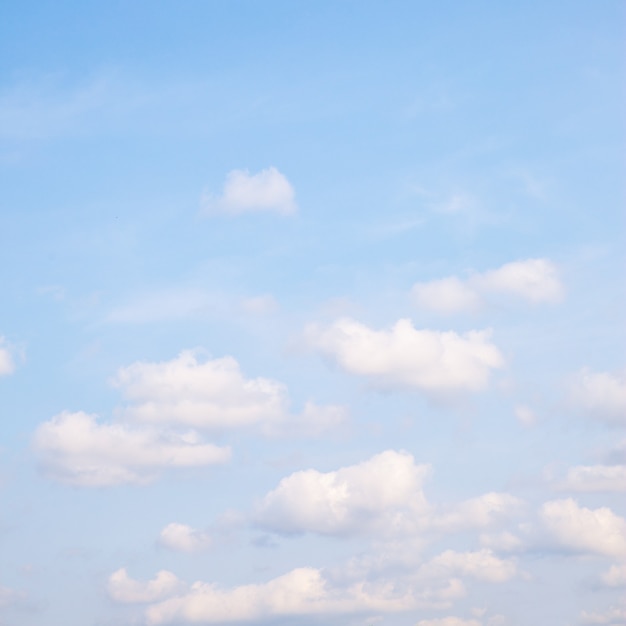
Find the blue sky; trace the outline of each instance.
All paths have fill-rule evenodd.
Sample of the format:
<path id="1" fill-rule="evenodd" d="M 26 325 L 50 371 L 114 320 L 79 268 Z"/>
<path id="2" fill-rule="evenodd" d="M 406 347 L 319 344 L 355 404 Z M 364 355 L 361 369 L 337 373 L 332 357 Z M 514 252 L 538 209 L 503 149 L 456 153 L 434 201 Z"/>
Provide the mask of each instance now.
<path id="1" fill-rule="evenodd" d="M 626 376 L 624 322 L 624 5 L 619 2 L 324 2 L 27 2 L 6 4 L 0 11 L 0 399 L 0 624 L 27 626 L 206 624 L 396 626 L 536 626 L 623 625 L 626 576 Z"/>

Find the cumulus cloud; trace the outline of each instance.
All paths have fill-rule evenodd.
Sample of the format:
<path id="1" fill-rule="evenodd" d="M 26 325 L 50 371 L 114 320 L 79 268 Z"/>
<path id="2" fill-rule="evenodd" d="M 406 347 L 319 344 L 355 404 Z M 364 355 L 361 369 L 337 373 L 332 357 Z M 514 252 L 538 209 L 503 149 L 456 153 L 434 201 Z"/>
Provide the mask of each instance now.
<path id="1" fill-rule="evenodd" d="M 195 529 L 187 525 L 179 523 L 169 523 L 161 532 L 159 538 L 159 544 L 172 550 L 191 553 L 200 551 L 209 547 L 212 543 L 210 535 L 207 532 Z"/>
<path id="2" fill-rule="evenodd" d="M 0 336 L 0 376 L 4 376 L 9 375 L 13 373 L 15 369 L 15 363 L 9 346 L 4 337 Z"/>
<path id="3" fill-rule="evenodd" d="M 474 273 L 464 281 L 454 276 L 413 284 L 412 293 L 417 306 L 446 314 L 451 314 L 466 311 L 474 311 L 482 307 L 491 296 L 498 295 L 515 297 L 534 304 L 543 303 L 555 303 L 562 299 L 564 291 L 556 266 L 548 259 L 529 259 L 508 263 L 494 270 L 490 270 L 483 273 Z"/>
<path id="4" fill-rule="evenodd" d="M 586 416 L 614 425 L 626 426 L 626 370 L 617 373 L 601 372 L 593 372 L 585 368 L 579 372 L 572 382 L 570 392 L 570 400 L 575 409 Z"/>
<path id="5" fill-rule="evenodd" d="M 159 571 L 153 580 L 145 582 L 135 580 L 130 578 L 125 568 L 121 568 L 110 575 L 107 585 L 107 591 L 112 600 L 119 603 L 130 604 L 150 603 L 164 599 L 182 590 L 185 585 L 173 574 L 165 570 Z"/>
<path id="6" fill-rule="evenodd" d="M 449 617 L 421 620 L 414 626 L 482 626 L 482 622 L 474 619 L 467 620 L 456 617 L 450 616 Z"/>
<path id="7" fill-rule="evenodd" d="M 560 486 L 562 489 L 579 492 L 626 492 L 626 465 L 594 465 L 592 466 L 577 466 L 569 469 L 565 480 Z"/>
<path id="8" fill-rule="evenodd" d="M 418 608 L 435 609 L 448 609 L 453 601 L 465 595 L 466 591 L 461 581 L 455 578 L 444 581 L 435 586 L 424 584 L 414 585 L 385 580 L 381 581 L 360 580 L 341 584 L 323 570 L 307 567 L 296 569 L 264 583 L 244 585 L 228 589 L 223 589 L 214 584 L 195 582 L 187 592 L 154 604 L 146 610 L 146 621 L 152 626 L 164 624 L 255 622 L 276 618 L 293 618 L 307 616 L 321 616 L 402 612 Z"/>
<path id="9" fill-rule="evenodd" d="M 74 485 L 93 487 L 129 483 L 142 484 L 154 479 L 160 470 L 168 468 L 198 467 L 229 461 L 231 454 L 229 448 L 223 448 L 203 442 L 193 431 L 182 434 L 151 429 L 137 428 L 122 424 L 100 424 L 97 417 L 83 412 L 63 412 L 38 427 L 34 435 L 33 446 L 44 472 L 52 478 Z"/>
<path id="10" fill-rule="evenodd" d="M 612 565 L 607 572 L 603 573 L 601 579 L 604 584 L 609 587 L 617 587 L 626 586 L 626 563 L 619 565 Z"/>
<path id="11" fill-rule="evenodd" d="M 335 535 L 360 531 L 390 521 L 394 512 L 412 510 L 415 514 L 426 513 L 428 509 L 422 490 L 422 482 L 430 471 L 429 465 L 416 465 L 412 456 L 408 453 L 388 450 L 364 462 L 324 474 L 314 469 L 296 472 L 281 480 L 277 488 L 267 494 L 258 505 L 255 520 L 261 526 L 277 532 L 293 533 L 306 532 Z"/>
<path id="12" fill-rule="evenodd" d="M 295 192 L 292 186 L 285 176 L 274 167 L 270 167 L 252 175 L 246 170 L 233 170 L 227 175 L 221 195 L 217 196 L 208 193 L 204 193 L 202 202 L 204 212 L 209 215 L 217 214 L 236 215 L 247 213 L 270 212 L 286 215 L 294 214 L 297 210 L 295 199 Z"/>
<path id="13" fill-rule="evenodd" d="M 138 362 L 119 370 L 113 382 L 131 403 L 119 412 L 126 418 L 147 423 L 176 424 L 211 430 L 222 430 L 243 427 L 259 426 L 266 434 L 317 434 L 340 425 L 346 418 L 346 409 L 336 406 L 319 406 L 309 401 L 300 414 L 292 415 L 289 411 L 290 402 L 287 387 L 278 381 L 261 377 L 249 379 L 244 376 L 237 361 L 229 356 L 200 362 L 196 351 L 186 350 L 173 360 L 162 362 Z"/>
<path id="14" fill-rule="evenodd" d="M 576 552 L 597 554 L 613 557 L 626 556 L 626 521 L 606 507 L 591 509 L 579 506 L 575 500 L 569 498 L 547 502 L 541 507 L 539 515 L 544 527 L 555 543 L 561 547 Z"/>
<path id="15" fill-rule="evenodd" d="M 461 335 L 451 331 L 416 330 L 409 319 L 400 319 L 390 330 L 374 330 L 350 318 L 342 318 L 326 329 L 311 324 L 305 331 L 305 337 L 310 346 L 333 359 L 344 369 L 350 373 L 367 377 L 378 387 L 387 389 L 398 388 L 416 389 L 435 396 L 464 391 L 481 391 L 487 387 L 491 370 L 502 367 L 503 359 L 498 349 L 490 341 L 490 331 L 471 331 Z"/>
<path id="16" fill-rule="evenodd" d="M 276 488 L 263 497 L 257 505 L 253 518 L 257 525 L 270 531 L 287 534 L 308 532 L 326 535 L 358 534 L 368 532 L 379 532 L 379 538 L 389 534 L 409 536 L 425 532 L 454 533 L 476 528 L 483 529 L 499 525 L 507 521 L 521 509 L 523 502 L 507 493 L 489 493 L 440 510 L 427 502 L 423 490 L 423 483 L 431 473 L 431 467 L 426 464 L 418 465 L 408 452 L 387 450 L 363 462 L 325 473 L 312 469 L 296 472 L 282 479 Z"/>

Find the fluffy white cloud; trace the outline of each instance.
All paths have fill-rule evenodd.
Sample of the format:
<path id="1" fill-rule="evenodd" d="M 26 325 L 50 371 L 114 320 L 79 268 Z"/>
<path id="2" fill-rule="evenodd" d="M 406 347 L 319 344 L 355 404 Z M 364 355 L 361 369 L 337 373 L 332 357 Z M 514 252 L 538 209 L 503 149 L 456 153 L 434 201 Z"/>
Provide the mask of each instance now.
<path id="1" fill-rule="evenodd" d="M 572 551 L 587 553 L 594 553 L 614 557 L 626 556 L 626 521 L 606 507 L 591 509 L 580 507 L 575 500 L 570 498 L 547 502 L 542 506 L 539 515 L 545 528 L 559 546 Z"/>
<path id="2" fill-rule="evenodd" d="M 173 360 L 154 363 L 138 362 L 120 369 L 113 382 L 131 403 L 120 412 L 126 418 L 145 422 L 178 424 L 206 429 L 219 430 L 241 427 L 258 426 L 269 435 L 281 432 L 315 434 L 335 427 L 345 420 L 346 410 L 336 406 L 319 406 L 309 402 L 300 415 L 290 415 L 288 390 L 284 384 L 268 378 L 245 379 L 236 360 L 230 356 L 200 362 L 195 351 L 186 350 Z"/>
<path id="3" fill-rule="evenodd" d="M 583 492 L 626 492 L 626 465 L 595 465 L 593 466 L 577 466 L 569 469 L 565 480 L 561 488 L 572 491 Z"/>
<path id="4" fill-rule="evenodd" d="M 619 565 L 612 565 L 607 572 L 604 573 L 601 578 L 602 582 L 607 586 L 612 587 L 617 587 L 626 586 L 626 563 Z"/>
<path id="5" fill-rule="evenodd" d="M 571 384 L 570 399 L 575 409 L 589 417 L 615 425 L 626 425 L 626 370 L 614 374 L 607 372 L 593 372 L 588 369 L 582 369 Z"/>
<path id="6" fill-rule="evenodd" d="M 427 579 L 439 577 L 449 577 L 453 575 L 468 576 L 484 581 L 497 583 L 506 582 L 515 576 L 517 569 L 514 561 L 501 559 L 495 556 L 489 548 L 474 552 L 457 552 L 453 550 L 448 550 L 430 560 L 419 568 L 417 575 Z"/>
<path id="7" fill-rule="evenodd" d="M 255 174 L 251 174 L 246 170 L 233 170 L 227 175 L 221 196 L 217 197 L 211 194 L 203 194 L 203 209 L 206 214 L 218 214 L 239 215 L 245 213 L 272 212 L 284 215 L 294 214 L 297 210 L 294 189 L 285 176 L 274 167 L 270 167 Z"/>
<path id="8" fill-rule="evenodd" d="M 15 363 L 12 354 L 8 345 L 4 337 L 0 336 L 0 376 L 4 376 L 9 375 L 13 373 L 15 369 Z"/>
<path id="9" fill-rule="evenodd" d="M 173 573 L 163 570 L 158 572 L 154 579 L 146 582 L 138 581 L 130 578 L 125 568 L 121 568 L 113 573 L 109 578 L 107 585 L 107 591 L 113 601 L 127 604 L 156 602 L 172 595 L 182 590 L 184 585 Z"/>
<path id="10" fill-rule="evenodd" d="M 613 626 L 623 626 L 626 622 L 626 608 L 622 607 L 611 607 L 603 612 L 592 612 L 583 611 L 581 615 L 581 624 L 597 624 Z"/>
<path id="11" fill-rule="evenodd" d="M 203 550 L 209 547 L 212 543 L 210 535 L 204 531 L 198 530 L 184 524 L 178 523 L 169 523 L 161 532 L 159 538 L 159 543 L 165 547 L 173 550 L 192 553 Z"/>
<path id="12" fill-rule="evenodd" d="M 312 469 L 296 472 L 282 479 L 276 488 L 263 497 L 257 505 L 253 519 L 261 527 L 278 533 L 299 533 L 308 532 L 331 535 L 354 534 L 376 531 L 380 537 L 388 535 L 416 536 L 425 532 L 444 533 L 455 533 L 477 528 L 483 529 L 502 525 L 523 508 L 522 501 L 506 493 L 488 493 L 448 507 L 434 507 L 427 502 L 423 490 L 424 480 L 431 475 L 431 466 L 424 464 L 418 465 L 408 452 L 387 450 L 363 462 L 325 473 Z"/>
<path id="13" fill-rule="evenodd" d="M 60 481 L 75 485 L 94 487 L 127 483 L 145 483 L 154 478 L 159 470 L 167 468 L 195 467 L 227 462 L 231 457 L 230 449 L 202 442 L 196 433 L 190 432 L 183 434 L 147 429 L 140 429 L 121 424 L 99 424 L 96 416 L 80 412 L 64 412 L 37 427 L 33 442 L 35 451 L 46 474 Z"/>
<path id="14" fill-rule="evenodd" d="M 200 582 L 194 583 L 188 593 L 153 605 L 145 611 L 149 625 L 196 623 L 210 624 L 260 620 L 275 617 L 290 617 L 314 615 L 404 611 L 415 607 L 418 601 L 411 591 L 398 591 L 392 585 L 361 582 L 344 588 L 333 586 L 320 570 L 312 568 L 300 568 L 264 583 L 246 585 L 229 589 L 221 589 L 215 585 Z"/>
<path id="15" fill-rule="evenodd" d="M 422 482 L 431 470 L 428 465 L 416 465 L 412 456 L 408 453 L 389 450 L 379 454 L 362 463 L 342 468 L 336 471 L 324 473 L 311 469 L 297 472 L 281 480 L 277 488 L 267 494 L 259 503 L 255 517 L 257 524 L 274 531 L 287 533 L 312 532 L 331 535 L 363 531 L 376 525 L 393 523 L 393 519 L 400 512 L 411 511 L 413 515 L 426 514 L 428 509 L 422 490 Z"/>
<path id="16" fill-rule="evenodd" d="M 414 626 L 482 626 L 482 622 L 474 619 L 467 620 L 456 617 L 450 616 L 449 617 L 421 620 Z"/>
<path id="17" fill-rule="evenodd" d="M 505 264 L 499 268 L 481 273 L 474 273 L 464 281 L 454 276 L 415 284 L 412 289 L 413 298 L 418 306 L 446 314 L 476 310 L 485 304 L 485 300 L 492 294 L 499 294 L 517 297 L 532 303 L 557 302 L 562 299 L 564 291 L 556 266 L 547 259 L 529 259 Z"/>
<path id="18" fill-rule="evenodd" d="M 451 331 L 416 330 L 409 319 L 401 319 L 391 329 L 377 331 L 349 318 L 337 320 L 330 328 L 322 328 L 312 325 L 306 329 L 305 336 L 310 346 L 333 359 L 348 372 L 368 377 L 380 388 L 415 388 L 434 396 L 463 391 L 480 391 L 487 387 L 491 370 L 503 366 L 503 358 L 495 345 L 490 343 L 490 331 L 472 331 L 461 335 Z"/>

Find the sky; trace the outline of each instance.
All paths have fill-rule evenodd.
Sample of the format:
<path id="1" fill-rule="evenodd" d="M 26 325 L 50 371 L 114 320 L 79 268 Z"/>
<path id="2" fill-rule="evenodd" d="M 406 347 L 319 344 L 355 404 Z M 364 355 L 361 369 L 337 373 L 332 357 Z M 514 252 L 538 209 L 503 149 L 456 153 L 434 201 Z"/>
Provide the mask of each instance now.
<path id="1" fill-rule="evenodd" d="M 337 0 L 123 1 L 28 0 L 2 3 L 0 20 L 0 624 L 7 626 L 184 626 L 195 624 L 278 626 L 615 626 L 626 624 L 626 387 L 624 171 L 624 34 L 626 6 L 620 1 L 547 0 L 518 3 Z"/>

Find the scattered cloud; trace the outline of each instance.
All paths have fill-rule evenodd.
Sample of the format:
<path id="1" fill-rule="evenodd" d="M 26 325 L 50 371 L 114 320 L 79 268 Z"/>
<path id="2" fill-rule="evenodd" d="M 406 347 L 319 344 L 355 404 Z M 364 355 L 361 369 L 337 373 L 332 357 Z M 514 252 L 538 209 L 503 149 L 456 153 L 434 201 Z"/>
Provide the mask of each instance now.
<path id="1" fill-rule="evenodd" d="M 309 345 L 321 353 L 333 359 L 346 371 L 369 378 L 375 386 L 384 389 L 405 388 L 418 390 L 435 397 L 441 397 L 453 393 L 484 390 L 488 384 L 491 370 L 502 367 L 504 361 L 498 349 L 490 341 L 490 331 L 471 331 L 462 335 L 452 331 L 416 330 L 409 319 L 401 319 L 388 330 L 375 330 L 349 318 L 342 318 L 326 329 L 312 324 L 305 329 L 305 337 Z"/>
<path id="2" fill-rule="evenodd" d="M 241 307 L 245 312 L 256 315 L 263 315 L 276 312 L 279 308 L 278 302 L 276 300 L 272 295 L 268 294 L 241 299 Z"/>
<path id="3" fill-rule="evenodd" d="M 591 509 L 580 507 L 575 500 L 571 498 L 546 502 L 542 507 L 539 514 L 542 524 L 555 543 L 564 549 L 576 552 L 596 554 L 612 557 L 621 557 L 626 556 L 626 521 L 606 507 Z"/>
<path id="4" fill-rule="evenodd" d="M 588 417 L 613 425 L 626 425 L 626 370 L 617 373 L 601 372 L 593 372 L 586 368 L 576 375 L 570 386 L 570 399 L 573 407 L 579 412 Z"/>
<path id="5" fill-rule="evenodd" d="M 208 215 L 223 214 L 234 216 L 247 213 L 271 212 L 286 216 L 296 213 L 295 191 L 285 176 L 274 167 L 270 167 L 252 175 L 246 170 L 233 170 L 227 175 L 221 195 L 217 196 L 207 192 L 203 195 L 202 202 L 203 212 Z"/>
<path id="6" fill-rule="evenodd" d="M 528 259 L 508 263 L 494 270 L 490 270 L 483 273 L 474 273 L 464 280 L 452 276 L 441 279 L 415 283 L 412 289 L 412 295 L 417 306 L 445 314 L 452 314 L 460 312 L 475 311 L 485 306 L 491 296 L 508 296 L 524 300 L 533 304 L 558 302 L 563 298 L 564 288 L 560 280 L 557 267 L 548 259 Z"/>
<path id="7" fill-rule="evenodd" d="M 161 532 L 159 538 L 159 544 L 172 550 L 191 553 L 201 551 L 209 547 L 212 542 L 210 535 L 204 531 L 194 529 L 187 525 L 179 523 L 169 523 Z"/>
<path id="8" fill-rule="evenodd" d="M 231 453 L 229 448 L 223 448 L 204 442 L 192 431 L 183 434 L 146 428 L 137 428 L 123 424 L 101 424 L 96 416 L 80 412 L 63 412 L 38 427 L 34 436 L 33 445 L 42 469 L 47 476 L 69 484 L 88 487 L 111 486 L 125 483 L 144 484 L 154 479 L 162 469 L 173 468 L 196 467 L 224 463 L 230 459 Z"/>
<path id="9" fill-rule="evenodd" d="M 15 364 L 12 353 L 11 348 L 7 342 L 4 337 L 0 336 L 0 376 L 4 376 L 9 375 L 13 373 L 15 369 Z"/>
<path id="10" fill-rule="evenodd" d="M 154 579 L 146 582 L 137 581 L 130 578 L 125 567 L 113 572 L 109 578 L 107 586 L 108 594 L 112 600 L 119 603 L 130 604 L 151 603 L 170 596 L 179 591 L 185 586 L 173 573 L 163 570 L 158 572 Z"/>
<path id="11" fill-rule="evenodd" d="M 131 403 L 118 411 L 124 418 L 146 423 L 173 424 L 218 431 L 242 427 L 258 426 L 266 434 L 296 434 L 313 435 L 338 426 L 346 419 L 346 410 L 337 406 L 319 406 L 311 402 L 307 403 L 300 414 L 292 415 L 289 410 L 289 395 L 286 385 L 271 379 L 258 377 L 250 380 L 244 376 L 237 361 L 229 356 L 200 362 L 197 351 L 185 350 L 168 362 L 138 362 L 120 369 L 113 381 Z"/>

